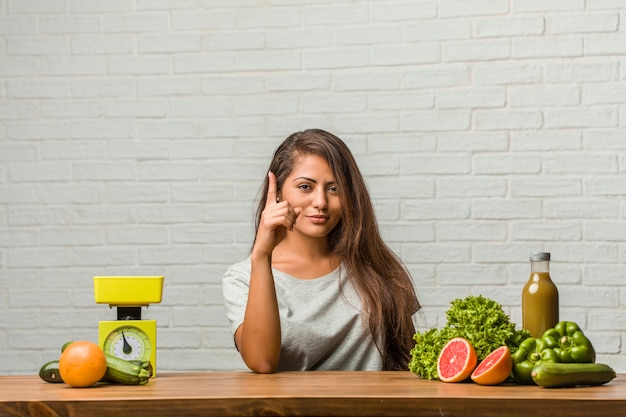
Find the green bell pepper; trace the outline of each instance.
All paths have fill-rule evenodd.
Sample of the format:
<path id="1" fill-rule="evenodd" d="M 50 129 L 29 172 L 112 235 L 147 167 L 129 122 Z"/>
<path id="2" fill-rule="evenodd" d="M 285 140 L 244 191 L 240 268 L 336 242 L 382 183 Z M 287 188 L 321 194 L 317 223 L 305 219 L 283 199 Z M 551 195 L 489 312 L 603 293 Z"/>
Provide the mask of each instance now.
<path id="1" fill-rule="evenodd" d="M 532 378 L 531 374 L 534 367 L 541 362 L 559 362 L 559 358 L 553 349 L 546 349 L 543 339 L 531 337 L 524 340 L 512 355 L 513 363 L 513 374 L 514 378 L 519 384 L 534 385 L 535 383 Z"/>
<path id="2" fill-rule="evenodd" d="M 541 339 L 545 348 L 553 350 L 558 357 L 560 362 L 567 363 L 594 363 L 596 354 L 592 344 L 576 323 L 563 321 L 558 323 L 555 327 L 544 332 Z"/>

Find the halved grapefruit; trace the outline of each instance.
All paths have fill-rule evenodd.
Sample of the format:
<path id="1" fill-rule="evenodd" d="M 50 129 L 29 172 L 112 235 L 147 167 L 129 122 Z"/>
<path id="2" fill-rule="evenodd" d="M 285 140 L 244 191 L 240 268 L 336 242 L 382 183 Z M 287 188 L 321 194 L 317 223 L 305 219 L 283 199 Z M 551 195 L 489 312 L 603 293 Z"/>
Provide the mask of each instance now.
<path id="1" fill-rule="evenodd" d="M 482 385 L 496 385 L 505 381 L 511 375 L 513 364 L 511 355 L 507 346 L 502 346 L 490 353 L 475 369 L 471 375 L 471 379 L 475 382 Z"/>
<path id="2" fill-rule="evenodd" d="M 440 380 L 444 382 L 460 382 L 465 380 L 470 377 L 477 364 L 477 355 L 473 346 L 464 338 L 458 337 L 449 340 L 440 353 L 437 364 L 437 371 Z"/>

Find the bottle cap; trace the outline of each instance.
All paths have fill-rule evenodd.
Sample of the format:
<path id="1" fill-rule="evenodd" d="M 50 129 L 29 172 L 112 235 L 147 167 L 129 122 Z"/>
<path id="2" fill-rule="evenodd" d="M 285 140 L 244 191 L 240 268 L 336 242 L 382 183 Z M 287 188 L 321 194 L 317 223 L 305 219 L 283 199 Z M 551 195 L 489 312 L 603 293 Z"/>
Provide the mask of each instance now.
<path id="1" fill-rule="evenodd" d="M 550 252 L 531 252 L 530 255 L 530 260 L 533 261 L 549 261 L 550 259 Z"/>

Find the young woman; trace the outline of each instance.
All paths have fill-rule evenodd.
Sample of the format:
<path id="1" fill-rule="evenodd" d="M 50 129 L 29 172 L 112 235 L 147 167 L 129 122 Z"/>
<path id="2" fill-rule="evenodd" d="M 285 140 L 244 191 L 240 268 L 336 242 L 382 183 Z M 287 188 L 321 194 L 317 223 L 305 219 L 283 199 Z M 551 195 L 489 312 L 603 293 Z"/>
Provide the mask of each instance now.
<path id="1" fill-rule="evenodd" d="M 290 135 L 276 150 L 263 186 L 256 217 L 256 234 L 250 256 L 245 260 L 230 267 L 223 278 L 223 294 L 236 345 L 246 365 L 254 372 L 263 373 L 291 370 L 407 370 L 415 331 L 413 317 L 420 307 L 409 273 L 381 238 L 367 188 L 351 152 L 341 139 L 323 130 L 312 129 Z"/>

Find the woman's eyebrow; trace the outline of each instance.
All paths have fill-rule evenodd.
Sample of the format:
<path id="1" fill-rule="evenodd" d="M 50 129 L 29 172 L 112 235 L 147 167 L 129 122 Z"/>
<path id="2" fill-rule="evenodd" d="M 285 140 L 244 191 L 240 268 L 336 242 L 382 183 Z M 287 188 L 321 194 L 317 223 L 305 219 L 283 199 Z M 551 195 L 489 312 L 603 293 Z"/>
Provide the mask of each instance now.
<path id="1" fill-rule="evenodd" d="M 295 178 L 294 178 L 293 182 L 295 182 L 299 180 L 303 180 L 308 181 L 313 183 L 317 183 L 318 181 L 314 179 L 303 176 Z M 336 183 L 336 181 L 334 180 L 326 183 L 325 185 L 328 185 Z"/>

